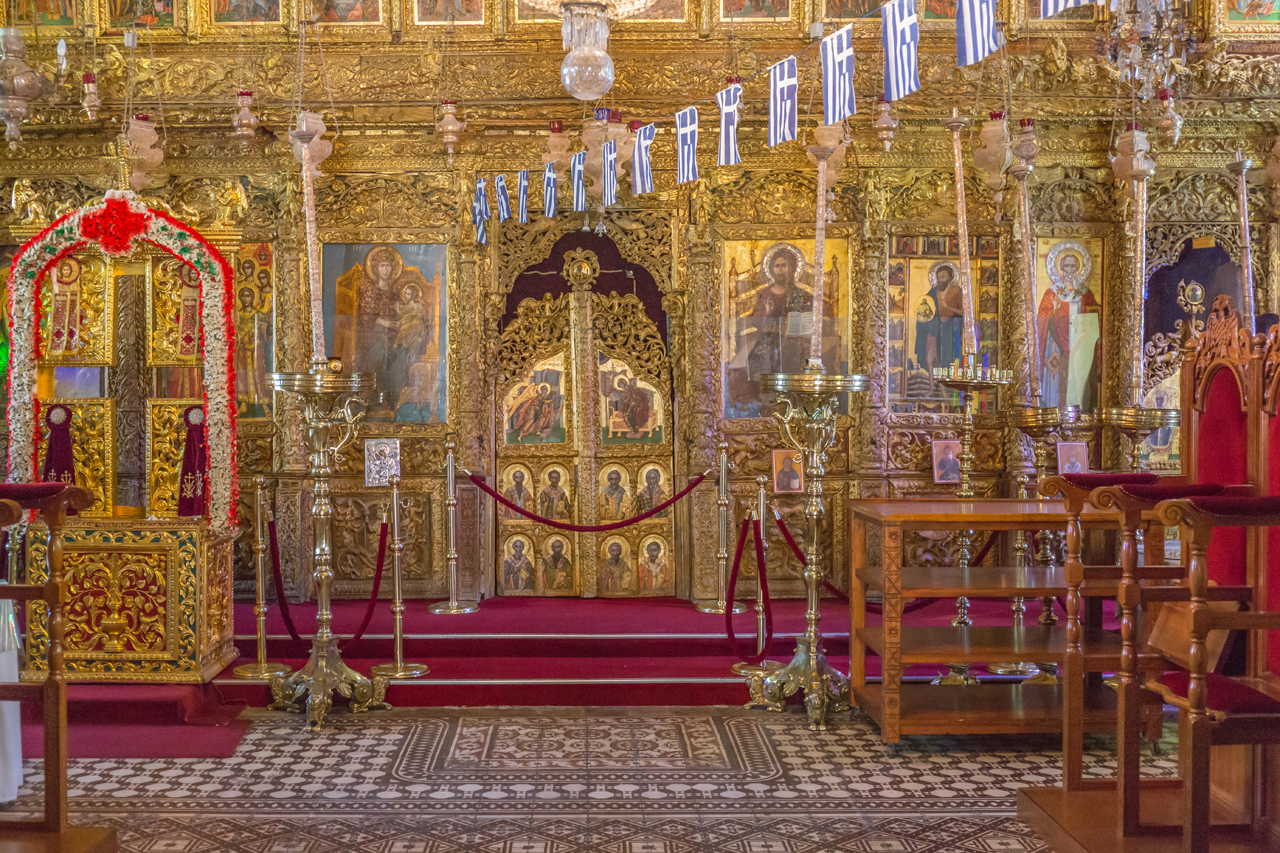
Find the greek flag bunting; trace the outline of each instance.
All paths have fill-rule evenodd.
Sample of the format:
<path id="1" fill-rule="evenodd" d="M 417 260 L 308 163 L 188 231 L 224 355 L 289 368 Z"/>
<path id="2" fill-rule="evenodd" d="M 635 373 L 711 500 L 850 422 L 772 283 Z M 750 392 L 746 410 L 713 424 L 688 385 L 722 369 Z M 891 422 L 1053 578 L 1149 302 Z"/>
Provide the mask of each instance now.
<path id="1" fill-rule="evenodd" d="M 617 140 L 610 140 L 603 145 L 602 152 L 602 198 L 604 206 L 609 206 L 617 203 L 618 191 L 617 164 Z"/>
<path id="2" fill-rule="evenodd" d="M 798 92 L 797 61 L 794 55 L 772 66 L 769 71 L 770 83 L 770 91 L 768 117 L 768 146 L 772 147 L 786 141 L 794 141 L 797 137 L 797 96 Z"/>
<path id="3" fill-rule="evenodd" d="M 528 170 L 523 170 L 518 173 L 518 221 L 523 224 L 528 222 Z"/>
<path id="4" fill-rule="evenodd" d="M 852 46 L 852 24 L 821 40 L 820 51 L 823 74 L 823 103 L 824 125 L 835 124 L 856 113 L 856 104 L 854 88 L 854 52 Z"/>
<path id="5" fill-rule="evenodd" d="M 487 179 L 481 178 L 476 181 L 476 191 L 473 203 L 472 220 L 473 224 L 476 228 L 476 238 L 478 242 L 487 245 L 487 236 L 485 223 L 490 217 L 490 209 L 487 196 Z"/>
<path id="6" fill-rule="evenodd" d="M 890 0 L 882 8 L 882 41 L 885 58 L 884 81 L 884 97 L 886 101 L 895 101 L 920 89 L 918 70 L 918 55 L 919 29 L 916 0 Z"/>
<path id="7" fill-rule="evenodd" d="M 677 134 L 677 185 L 698 179 L 696 155 L 698 128 L 698 116 L 696 107 L 691 106 L 680 111 L 675 115 Z"/>
<path id="8" fill-rule="evenodd" d="M 1041 18 L 1049 18 L 1057 15 L 1069 9 L 1088 5 L 1092 5 L 1095 0 L 1041 0 Z"/>
<path id="9" fill-rule="evenodd" d="M 996 28 L 996 0 L 958 0 L 956 8 L 957 54 L 957 65 L 962 66 L 977 64 L 1000 47 L 1000 37 Z"/>
<path id="10" fill-rule="evenodd" d="M 654 188 L 651 167 L 650 147 L 655 139 L 656 131 L 656 126 L 652 123 L 639 128 L 636 132 L 636 139 L 632 157 L 632 190 L 634 196 L 653 192 Z"/>
<path id="11" fill-rule="evenodd" d="M 570 166 L 573 208 L 574 211 L 587 211 L 587 202 L 585 184 L 585 151 L 580 151 L 570 157 Z"/>
<path id="12" fill-rule="evenodd" d="M 557 179 L 554 163 L 547 163 L 544 169 L 543 184 L 544 208 L 544 217 L 555 218 L 557 214 L 558 199 L 557 194 Z"/>
<path id="13" fill-rule="evenodd" d="M 742 86 L 734 83 L 717 93 L 720 121 L 718 157 L 718 166 L 738 165 L 741 161 L 738 148 L 737 129 L 741 102 Z"/>
<path id="14" fill-rule="evenodd" d="M 497 199 L 500 222 L 506 222 L 512 215 L 509 194 L 506 186 L 505 175 L 500 174 L 495 177 L 495 191 Z"/>

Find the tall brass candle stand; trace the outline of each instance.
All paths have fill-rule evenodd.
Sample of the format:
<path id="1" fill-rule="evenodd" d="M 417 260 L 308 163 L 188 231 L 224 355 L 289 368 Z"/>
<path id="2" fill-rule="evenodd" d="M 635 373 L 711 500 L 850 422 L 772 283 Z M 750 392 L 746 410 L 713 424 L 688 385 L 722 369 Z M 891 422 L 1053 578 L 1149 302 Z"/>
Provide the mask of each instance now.
<path id="1" fill-rule="evenodd" d="M 1010 380 L 993 371 L 985 380 L 974 370 L 974 379 L 963 376 L 941 377 L 936 380 L 945 387 L 960 392 L 962 400 L 961 450 L 958 456 L 959 478 L 957 498 L 973 498 L 975 494 L 972 482 L 973 463 L 975 459 L 973 448 L 975 393 L 993 390 L 1009 384 Z M 933 685 L 969 685 L 978 683 L 976 678 L 970 675 L 969 664 L 948 664 L 948 672 L 933 681 Z M 959 568 L 967 574 L 974 554 L 974 531 L 963 531 L 960 536 L 957 558 Z M 967 596 L 961 596 L 956 599 L 957 613 L 951 624 L 956 627 L 966 627 L 972 624 L 968 611 L 970 602 Z M 972 364 L 976 356 L 969 354 L 968 361 Z"/>
<path id="2" fill-rule="evenodd" d="M 302 400 L 308 440 L 309 476 L 313 485 L 312 525 L 314 542 L 313 567 L 317 603 L 316 630 L 308 663 L 292 675 L 273 677 L 270 682 L 273 698 L 272 709 L 300 712 L 299 700 L 306 695 L 307 730 L 320 729 L 332 705 L 332 691 L 350 699 L 349 708 L 354 712 L 385 708 L 386 678 L 369 679 L 344 665 L 333 633 L 330 591 L 333 579 L 331 538 L 332 516 L 330 485 L 334 458 L 354 437 L 356 425 L 365 412 L 359 408 L 361 394 L 374 387 L 373 375 L 343 372 L 340 359 L 324 361 L 313 361 L 312 369 L 304 373 L 271 373 L 268 378 L 273 390 L 297 394 Z"/>
<path id="3" fill-rule="evenodd" d="M 758 519 L 761 526 L 761 546 L 765 552 L 760 562 L 767 565 L 767 556 L 768 548 L 765 524 L 768 476 L 761 475 L 756 478 L 757 490 L 757 503 L 752 515 L 752 519 Z M 755 605 L 756 627 L 757 637 L 756 654 L 764 653 L 767 631 L 767 622 L 765 612 L 763 594 L 764 587 L 758 577 Z M 732 665 L 731 671 L 743 675 L 757 671 L 773 671 L 783 666 L 779 661 L 762 660 L 759 664 L 749 664 L 745 662 L 738 662 Z"/>
<path id="4" fill-rule="evenodd" d="M 400 513 L 399 475 L 393 474 L 387 479 L 391 489 L 391 544 L 393 576 L 393 599 L 391 607 L 393 618 L 394 661 L 375 665 L 371 669 L 371 675 L 394 679 L 404 679 L 421 677 L 429 672 L 429 667 L 423 663 L 405 662 L 403 658 L 403 614 L 405 609 L 402 596 L 402 558 L 405 545 L 401 536 Z"/>
<path id="5" fill-rule="evenodd" d="M 254 478 L 255 494 L 254 543 L 255 561 L 255 607 L 257 662 L 234 667 L 232 674 L 234 678 L 267 678 L 286 675 L 292 671 L 290 665 L 268 662 L 266 646 L 266 616 L 269 609 L 265 601 L 267 549 L 266 538 L 266 478 L 260 475 Z M 283 591 L 277 589 L 277 595 L 282 595 Z"/>
<path id="6" fill-rule="evenodd" d="M 783 408 L 777 414 L 782 441 L 802 454 L 807 487 L 805 556 L 806 632 L 798 640 L 793 658 L 785 667 L 771 672 L 753 672 L 746 675 L 751 705 L 781 711 L 786 697 L 803 689 L 810 730 L 824 730 L 827 710 L 846 710 L 849 705 L 849 678 L 833 668 L 825 658 L 819 624 L 821 583 L 825 569 L 822 544 L 822 526 L 826 511 L 822 494 L 826 452 L 835 440 L 837 395 L 865 391 L 870 383 L 865 375 L 825 375 L 820 361 L 811 357 L 803 374 L 761 374 L 761 393 L 776 393 Z M 820 292 L 815 282 L 815 329 L 820 323 Z"/>
<path id="7" fill-rule="evenodd" d="M 728 565 L 729 509 L 730 504 L 728 475 L 730 466 L 728 459 L 729 443 L 721 441 L 717 443 L 718 476 L 717 489 L 718 548 L 717 553 L 717 601 L 697 604 L 695 608 L 698 612 L 717 615 L 722 615 L 726 612 L 727 604 Z M 747 607 L 739 602 L 735 602 L 732 613 L 744 613 Z"/>
<path id="8" fill-rule="evenodd" d="M 446 528 L 446 566 L 449 589 L 449 600 L 431 605 L 428 612 L 438 615 L 460 615 L 478 611 L 478 601 L 459 601 L 457 536 L 456 459 L 456 442 L 449 440 L 445 442 L 446 456 L 446 497 L 445 501 L 447 521 Z"/>

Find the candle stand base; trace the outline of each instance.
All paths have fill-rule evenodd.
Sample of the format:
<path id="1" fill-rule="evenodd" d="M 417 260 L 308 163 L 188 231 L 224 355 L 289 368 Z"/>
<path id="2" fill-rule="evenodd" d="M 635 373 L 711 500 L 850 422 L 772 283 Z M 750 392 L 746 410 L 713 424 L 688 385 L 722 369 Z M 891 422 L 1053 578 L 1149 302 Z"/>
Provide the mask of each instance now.
<path id="1" fill-rule="evenodd" d="M 436 615 L 459 615 L 477 612 L 479 608 L 478 602 L 466 601 L 458 601 L 454 602 L 446 601 L 442 601 L 431 605 L 427 608 L 429 612 Z"/>
<path id="2" fill-rule="evenodd" d="M 978 678 L 970 674 L 970 668 L 968 664 L 948 664 L 948 672 L 939 676 L 929 683 L 933 686 L 970 686 L 979 684 Z"/>
<path id="3" fill-rule="evenodd" d="M 783 668 L 784 664 L 777 661 L 765 660 L 758 664 L 750 664 L 743 662 L 734 663 L 731 667 L 731 671 L 737 674 L 750 676 L 759 673 L 766 674 L 774 672 Z"/>
<path id="4" fill-rule="evenodd" d="M 772 711 L 783 711 L 786 698 L 801 690 L 805 692 L 805 704 L 809 719 L 809 730 L 820 731 L 826 730 L 825 719 L 827 711 L 849 710 L 849 678 L 827 662 L 821 641 L 812 646 L 806 637 L 798 637 L 794 657 L 788 664 L 772 671 L 755 669 L 745 674 L 750 696 L 747 708 L 759 707 Z"/>
<path id="5" fill-rule="evenodd" d="M 268 663 L 254 663 L 241 665 L 234 668 L 232 674 L 234 678 L 247 679 L 268 679 L 279 676 L 285 676 L 292 672 L 292 667 L 282 663 L 266 662 Z"/>
<path id="6" fill-rule="evenodd" d="M 310 659 L 304 667 L 291 675 L 272 678 L 270 684 L 273 701 L 268 709 L 302 712 L 301 699 L 306 695 L 307 730 L 314 731 L 320 728 L 332 706 L 332 694 L 334 690 L 349 701 L 350 710 L 357 713 L 372 710 L 383 710 L 391 708 L 385 701 L 387 679 L 383 677 L 366 678 L 344 664 L 338 649 L 337 638 L 331 636 L 325 640 L 315 638 Z"/>
<path id="7" fill-rule="evenodd" d="M 430 671 L 429 666 L 419 663 L 407 662 L 397 665 L 393 661 L 371 666 L 371 675 L 391 680 L 419 678 L 427 675 Z"/>
<path id="8" fill-rule="evenodd" d="M 714 615 L 725 615 L 727 605 L 726 602 L 721 601 L 719 602 L 707 602 L 696 605 L 695 608 L 699 613 Z M 747 608 L 745 604 L 738 602 L 734 602 L 732 613 L 736 614 L 746 612 Z"/>

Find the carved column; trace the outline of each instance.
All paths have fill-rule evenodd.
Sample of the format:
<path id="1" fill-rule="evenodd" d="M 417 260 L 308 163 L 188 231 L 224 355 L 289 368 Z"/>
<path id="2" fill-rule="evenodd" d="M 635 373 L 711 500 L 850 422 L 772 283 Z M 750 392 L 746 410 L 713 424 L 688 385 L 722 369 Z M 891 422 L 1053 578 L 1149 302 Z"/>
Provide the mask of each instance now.
<path id="1" fill-rule="evenodd" d="M 1280 314 L 1280 223 L 1272 222 L 1266 225 L 1266 252 L 1263 267 L 1265 271 L 1266 290 L 1265 294 L 1260 294 L 1259 303 L 1259 311 Z"/>
<path id="2" fill-rule="evenodd" d="M 596 499 L 599 464 L 597 457 L 600 433 L 598 422 L 598 382 L 599 372 L 594 336 L 592 332 L 594 307 L 590 281 L 573 285 L 571 314 L 576 358 L 573 368 L 574 375 L 575 415 L 580 425 L 576 433 L 580 444 L 576 449 L 574 500 L 577 504 L 580 522 L 591 526 L 598 523 Z M 597 597 L 597 533 L 578 533 L 576 559 L 579 570 L 581 597 Z"/>
<path id="3" fill-rule="evenodd" d="M 1012 370 L 1016 381 L 1002 393 L 1008 397 L 1004 405 L 1021 406 L 1031 405 L 1031 371 L 1033 366 L 1027 357 L 1030 347 L 1038 345 L 1035 329 L 1029 325 L 1029 317 L 1035 317 L 1034 306 L 1027 306 L 1028 289 L 1023 280 L 1024 273 L 1021 252 L 1021 229 L 1012 221 L 1008 233 L 1001 233 L 1001 325 L 1011 333 L 1006 334 L 1001 355 L 1001 367 Z M 1006 472 L 1011 480 L 1021 474 L 1030 474 L 1034 469 L 1034 451 L 1032 442 L 1016 428 L 1006 428 L 1004 438 Z M 1030 250 L 1033 259 L 1036 251 L 1034 236 Z"/>
<path id="4" fill-rule="evenodd" d="M 116 400 L 116 487 L 117 503 L 127 506 L 145 507 L 147 494 L 146 423 L 147 389 L 143 386 L 146 339 L 146 277 L 142 275 L 121 275 L 116 278 L 116 321 L 117 365 L 108 371 L 107 393 Z"/>
<path id="5" fill-rule="evenodd" d="M 856 439 L 850 446 L 850 471 L 860 479 L 882 476 L 886 463 L 883 437 L 886 433 L 887 372 L 885 338 L 887 327 L 887 196 L 882 175 L 869 170 L 863 179 L 865 213 L 861 237 L 863 265 L 857 282 L 851 282 L 855 304 L 867 321 L 852 323 L 854 333 L 859 360 L 851 361 L 850 370 L 865 371 L 871 378 L 869 393 L 853 396 L 857 408 Z"/>
<path id="6" fill-rule="evenodd" d="M 700 472 L 715 466 L 715 446 L 719 438 L 722 412 L 722 377 L 719 360 L 721 331 L 720 312 L 720 289 L 715 278 L 710 226 L 706 221 L 687 225 L 684 251 L 687 260 L 685 338 L 690 344 L 684 351 L 686 385 L 688 402 L 681 410 L 688 413 L 681 437 L 687 450 L 687 472 Z M 691 592 L 694 600 L 713 599 L 717 596 L 715 547 L 697 547 L 696 543 L 713 543 L 717 541 L 716 491 L 704 487 L 694 491 L 684 503 L 686 516 L 681 519 L 683 528 L 690 530 Z"/>

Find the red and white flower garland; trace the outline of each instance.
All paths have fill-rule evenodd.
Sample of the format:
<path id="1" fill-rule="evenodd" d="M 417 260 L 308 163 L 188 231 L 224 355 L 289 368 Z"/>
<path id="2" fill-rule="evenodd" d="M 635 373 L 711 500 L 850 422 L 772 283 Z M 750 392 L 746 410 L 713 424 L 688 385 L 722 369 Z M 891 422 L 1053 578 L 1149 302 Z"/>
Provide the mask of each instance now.
<path id="1" fill-rule="evenodd" d="M 192 229 L 165 213 L 144 207 L 131 192 L 109 191 L 102 203 L 66 213 L 22 247 L 13 260 L 9 283 L 11 350 L 9 376 L 9 436 L 8 481 L 27 482 L 37 478 L 37 435 L 36 367 L 39 353 L 40 283 L 51 268 L 64 257 L 96 244 L 104 253 L 117 257 L 129 256 L 138 240 L 159 246 L 197 271 L 201 288 L 207 457 L 209 490 L 209 519 L 220 532 L 237 527 L 236 412 L 234 394 L 233 270 L 221 253 Z"/>

